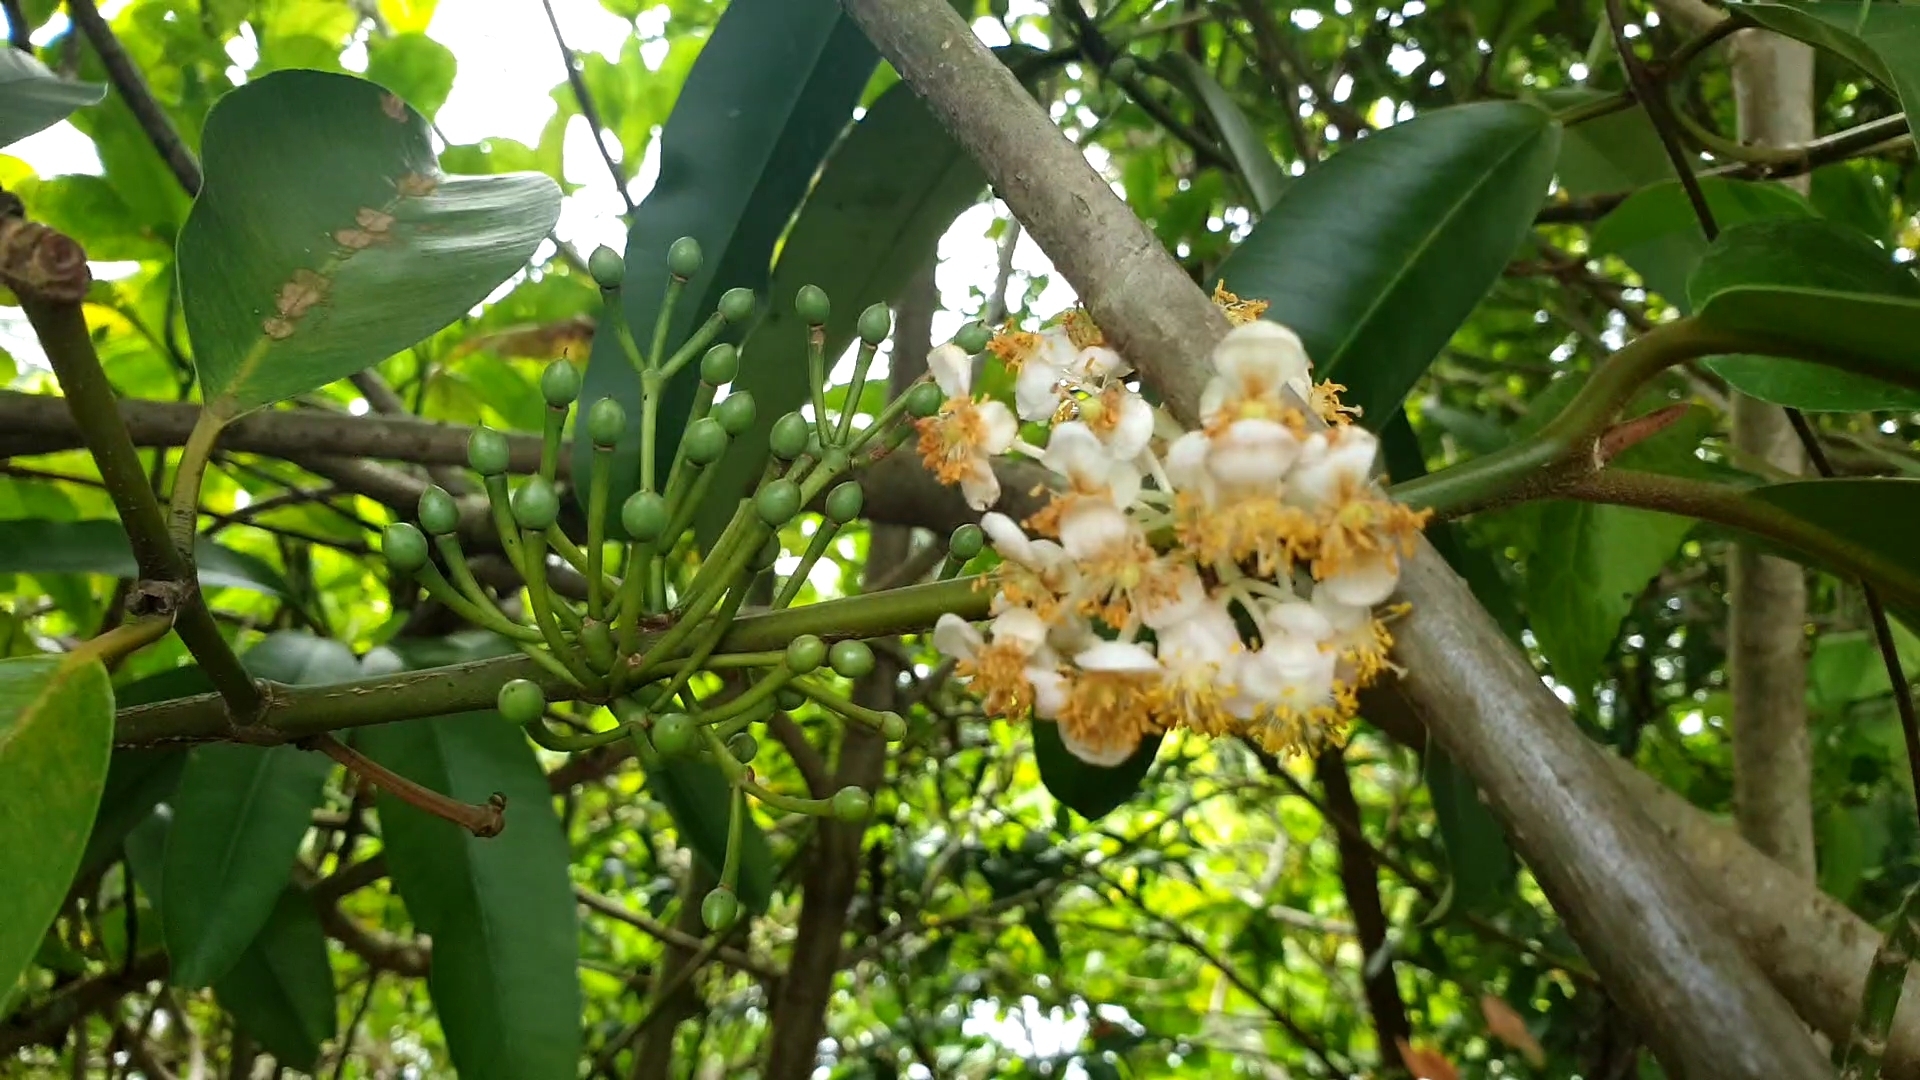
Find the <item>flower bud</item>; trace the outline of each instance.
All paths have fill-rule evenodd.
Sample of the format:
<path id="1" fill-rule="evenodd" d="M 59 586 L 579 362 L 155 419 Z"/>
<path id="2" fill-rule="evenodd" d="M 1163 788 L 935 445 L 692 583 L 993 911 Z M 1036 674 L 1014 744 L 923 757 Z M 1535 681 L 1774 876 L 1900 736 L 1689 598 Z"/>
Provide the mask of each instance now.
<path id="1" fill-rule="evenodd" d="M 457 504 L 449 493 L 437 485 L 429 485 L 421 494 L 417 508 L 420 525 L 427 533 L 437 536 L 455 532 L 458 528 L 459 516 Z"/>
<path id="2" fill-rule="evenodd" d="M 667 256 L 667 263 L 671 274 L 683 279 L 689 279 L 698 274 L 702 263 L 702 253 L 700 245 L 692 236 L 682 236 L 670 245 Z"/>
<path id="3" fill-rule="evenodd" d="M 891 330 L 891 314 L 885 303 L 875 303 L 863 310 L 857 322 L 857 331 L 862 341 L 868 345 L 876 346 L 886 339 Z"/>
<path id="4" fill-rule="evenodd" d="M 468 461 L 473 470 L 486 477 L 506 473 L 510 460 L 510 444 L 506 435 L 490 428 L 476 427 L 468 439 Z"/>
<path id="5" fill-rule="evenodd" d="M 732 736 L 728 741 L 727 748 L 735 759 L 742 764 L 750 764 L 757 755 L 759 747 L 756 739 L 749 732 L 741 731 Z"/>
<path id="6" fill-rule="evenodd" d="M 776 532 L 769 536 L 749 564 L 749 569 L 756 574 L 773 567 L 782 554 L 783 547 Z"/>
<path id="7" fill-rule="evenodd" d="M 909 414 L 918 418 L 930 417 L 938 413 L 945 400 L 945 396 L 937 385 L 930 382 L 916 384 L 907 393 L 906 409 Z"/>
<path id="8" fill-rule="evenodd" d="M 653 723 L 651 734 L 654 746 L 663 756 L 678 757 L 687 754 L 693 747 L 698 734 L 697 727 L 691 718 L 685 714 L 675 712 L 659 716 Z"/>
<path id="9" fill-rule="evenodd" d="M 826 518 L 836 524 L 843 524 L 857 517 L 860 513 L 863 506 L 864 495 L 860 484 L 855 481 L 845 481 L 835 486 L 829 493 L 825 503 Z"/>
<path id="10" fill-rule="evenodd" d="M 795 300 L 795 312 L 811 326 L 823 326 L 830 318 L 831 306 L 827 294 L 819 287 L 809 284 L 801 287 L 797 292 Z"/>
<path id="11" fill-rule="evenodd" d="M 981 322 L 971 322 L 962 327 L 953 340 L 955 345 L 970 355 L 980 353 L 986 349 L 992 338 L 992 331 Z"/>
<path id="12" fill-rule="evenodd" d="M 382 551 L 389 564 L 401 572 L 411 572 L 425 565 L 428 559 L 428 546 L 424 535 L 411 524 L 400 522 L 388 526 L 383 532 Z"/>
<path id="13" fill-rule="evenodd" d="M 769 447 L 772 453 L 784 460 L 791 460 L 800 456 L 805 450 L 812 429 L 800 412 L 788 412 L 776 421 L 770 433 Z"/>
<path id="14" fill-rule="evenodd" d="M 734 892 L 723 885 L 710 891 L 703 900 L 701 906 L 702 920 L 711 932 L 720 933 L 730 929 L 738 919 L 740 906 Z"/>
<path id="15" fill-rule="evenodd" d="M 907 731 L 906 720 L 896 712 L 886 712 L 881 715 L 881 733 L 888 742 L 899 742 L 905 738 Z"/>
<path id="16" fill-rule="evenodd" d="M 700 375 L 703 382 L 711 386 L 718 387 L 729 383 L 737 376 L 739 363 L 737 349 L 732 345 L 723 342 L 713 346 L 703 355 L 700 365 Z"/>
<path id="17" fill-rule="evenodd" d="M 650 491 L 638 491 L 626 498 L 621 510 L 622 527 L 629 538 L 640 543 L 650 543 L 660 538 L 669 522 L 666 503 L 662 496 Z"/>
<path id="18" fill-rule="evenodd" d="M 865 820 L 871 808 L 871 798 L 868 793 L 859 787 L 850 785 L 839 790 L 831 799 L 831 808 L 833 816 L 839 821 L 846 824 L 858 824 Z"/>
<path id="19" fill-rule="evenodd" d="M 695 466 L 710 465 L 726 453 L 729 440 L 728 433 L 716 419 L 710 416 L 700 419 L 687 427 L 683 440 L 687 460 Z"/>
<path id="20" fill-rule="evenodd" d="M 511 507 L 514 518 L 523 529 L 541 532 L 552 526 L 558 518 L 559 506 L 557 494 L 552 483 L 539 476 L 532 477 L 511 496 Z"/>
<path id="21" fill-rule="evenodd" d="M 496 706 L 501 715 L 509 722 L 517 726 L 523 726 L 541 718 L 546 706 L 544 694 L 538 685 L 526 679 L 514 679 L 502 685 L 497 695 Z"/>
<path id="22" fill-rule="evenodd" d="M 826 657 L 827 648 L 820 638 L 811 634 L 804 634 L 791 640 L 785 652 L 785 664 L 793 675 L 804 675 L 817 669 Z"/>
<path id="23" fill-rule="evenodd" d="M 794 688 L 782 688 L 776 692 L 775 699 L 779 709 L 790 712 L 797 709 L 803 705 L 807 699 L 804 694 Z"/>
<path id="24" fill-rule="evenodd" d="M 750 391 L 738 390 L 713 407 L 713 416 L 729 436 L 738 436 L 752 427 L 757 416 L 756 402 Z"/>
<path id="25" fill-rule="evenodd" d="M 744 322 L 752 316 L 756 305 L 756 297 L 751 289 L 735 287 L 724 292 L 718 303 L 718 311 L 726 322 L 737 324 Z"/>
<path id="26" fill-rule="evenodd" d="M 963 562 L 970 560 L 979 554 L 984 546 L 984 534 L 979 525 L 968 523 L 957 528 L 949 539 L 949 555 L 956 560 Z"/>
<path id="27" fill-rule="evenodd" d="M 786 525 L 800 509 L 802 500 L 800 488 L 791 479 L 779 478 L 766 485 L 756 496 L 756 510 L 763 521 L 775 529 Z"/>
<path id="28" fill-rule="evenodd" d="M 1114 60 L 1110 65 L 1108 73 L 1111 79 L 1122 82 L 1131 80 L 1138 72 L 1137 63 L 1131 55 L 1122 55 Z"/>
<path id="29" fill-rule="evenodd" d="M 543 373 L 541 381 L 542 394 L 550 406 L 556 408 L 565 408 L 573 403 L 578 396 L 581 380 L 579 372 L 569 360 L 563 358 L 551 362 Z"/>
<path id="30" fill-rule="evenodd" d="M 859 678 L 871 673 L 875 665 L 875 659 L 871 649 L 865 642 L 856 640 L 844 640 L 834 643 L 829 652 L 827 661 L 836 674 L 849 679 Z"/>
<path id="31" fill-rule="evenodd" d="M 591 406 L 588 412 L 586 425 L 590 439 L 598 447 L 611 448 L 617 443 L 626 426 L 626 416 L 623 408 L 617 400 L 609 397 L 602 397 Z"/>
<path id="32" fill-rule="evenodd" d="M 596 248 L 589 257 L 588 264 L 589 272 L 601 289 L 613 290 L 621 287 L 624 277 L 624 260 L 621 255 L 609 247 L 603 245 Z"/>

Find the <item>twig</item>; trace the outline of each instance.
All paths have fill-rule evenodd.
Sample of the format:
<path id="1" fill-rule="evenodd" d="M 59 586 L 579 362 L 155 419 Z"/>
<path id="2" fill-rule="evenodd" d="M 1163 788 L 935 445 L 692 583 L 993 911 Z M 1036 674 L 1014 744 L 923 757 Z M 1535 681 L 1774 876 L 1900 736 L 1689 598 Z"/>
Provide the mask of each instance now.
<path id="1" fill-rule="evenodd" d="M 486 838 L 498 835 L 504 827 L 505 796 L 496 792 L 483 807 L 464 803 L 424 787 L 386 768 L 326 733 L 313 738 L 312 746 L 360 777 L 363 781 L 382 789 L 416 809 L 459 825 L 477 837 Z"/>
<path id="2" fill-rule="evenodd" d="M 128 56 L 92 0 L 68 0 L 69 14 L 102 61 L 111 81 L 151 142 L 187 194 L 193 196 L 199 193 L 203 179 L 199 164 L 152 93 L 141 73 Z"/>
<path id="3" fill-rule="evenodd" d="M 338 1056 L 333 1075 L 333 1080 L 343 1080 L 348 1060 L 358 1031 L 370 1008 L 380 973 L 376 968 L 369 971 L 364 991 L 347 1028 L 338 1043 Z"/>
<path id="4" fill-rule="evenodd" d="M 1717 236 L 1717 227 L 1686 150 L 1680 141 L 1670 103 L 1658 80 L 1634 51 L 1625 32 L 1627 23 L 1622 0 L 1605 0 L 1605 8 L 1616 48 L 1631 87 L 1646 111 L 1709 241 Z"/>
<path id="5" fill-rule="evenodd" d="M 1376 865 L 1371 857 L 1372 847 L 1360 829 L 1359 808 L 1343 753 L 1333 746 L 1317 756 L 1315 766 L 1326 800 L 1327 820 L 1351 820 L 1353 831 L 1335 828 L 1342 886 L 1353 919 L 1362 954 L 1362 983 L 1384 1064 L 1386 1048 L 1413 1034 L 1399 990 L 1391 954 L 1380 955 L 1388 950 L 1388 920 L 1381 900 Z"/>
<path id="6" fill-rule="evenodd" d="M 605 130 L 575 53 L 566 44 L 551 0 L 542 0 L 554 39 L 562 55 L 569 83 L 582 115 L 589 124 L 596 147 L 614 181 L 616 189 L 626 207 L 626 213 L 630 216 L 635 212 L 636 206 L 627 189 L 627 180 L 619 164 L 615 162 L 605 144 Z"/>
<path id="7" fill-rule="evenodd" d="M 4 13 L 9 26 L 9 43 L 12 48 L 32 54 L 31 33 L 20 0 L 0 0 L 0 13 Z"/>
<path id="8" fill-rule="evenodd" d="M 583 905 L 601 914 L 633 927 L 665 943 L 687 950 L 700 950 L 706 943 L 700 938 L 659 922 L 640 912 L 630 909 L 616 900 L 576 884 L 574 891 L 576 899 Z M 781 978 L 781 973 L 765 962 L 737 949 L 722 946 L 712 954 L 720 962 L 769 982 Z"/>
<path id="9" fill-rule="evenodd" d="M 811 796 L 815 798 L 830 798 L 834 793 L 834 787 L 825 762 L 818 750 L 808 739 L 803 729 L 785 711 L 777 711 L 767 720 L 767 729 L 785 749 L 802 776 Z"/>

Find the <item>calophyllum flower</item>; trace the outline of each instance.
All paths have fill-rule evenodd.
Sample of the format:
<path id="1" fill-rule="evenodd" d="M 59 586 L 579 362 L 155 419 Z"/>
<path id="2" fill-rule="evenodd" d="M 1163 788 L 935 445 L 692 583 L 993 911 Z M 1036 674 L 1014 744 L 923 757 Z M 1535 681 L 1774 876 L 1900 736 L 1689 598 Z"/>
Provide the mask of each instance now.
<path id="1" fill-rule="evenodd" d="M 1123 376 L 1132 370 L 1120 354 L 1102 342 L 1076 342 L 1071 322 L 1036 332 L 1009 330 L 997 335 L 989 347 L 1015 375 L 1015 403 L 1021 419 L 1040 421 L 1052 418 L 1069 391 L 1086 385 L 1098 389 L 1108 380 Z"/>
<path id="2" fill-rule="evenodd" d="M 1012 449 L 1018 435 L 1018 422 L 1004 403 L 971 397 L 972 359 L 956 345 L 948 344 L 935 348 L 928 357 L 929 370 L 947 398 L 937 414 L 919 421 L 919 449 L 924 463 L 943 483 L 958 484 L 972 509 L 983 510 L 997 502 L 1001 488 L 991 466 L 991 458 Z"/>

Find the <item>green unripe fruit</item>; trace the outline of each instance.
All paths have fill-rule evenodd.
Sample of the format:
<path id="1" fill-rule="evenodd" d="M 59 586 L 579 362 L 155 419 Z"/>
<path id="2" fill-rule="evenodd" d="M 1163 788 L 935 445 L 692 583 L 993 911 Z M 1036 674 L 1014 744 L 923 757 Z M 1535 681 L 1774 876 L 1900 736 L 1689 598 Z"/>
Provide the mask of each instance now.
<path id="1" fill-rule="evenodd" d="M 710 891 L 703 900 L 701 906 L 702 920 L 710 931 L 716 933 L 724 932 L 732 927 L 739 917 L 739 903 L 733 891 L 722 886 Z"/>
<path id="2" fill-rule="evenodd" d="M 806 634 L 795 638 L 790 642 L 785 654 L 785 664 L 793 675 L 804 675 L 817 669 L 826 657 L 827 649 L 823 641 L 815 635 Z"/>
<path id="3" fill-rule="evenodd" d="M 623 407 L 614 398 L 602 397 L 588 409 L 586 426 L 589 437 L 597 447 L 612 448 L 619 439 L 626 426 L 626 415 Z"/>
<path id="4" fill-rule="evenodd" d="M 737 436 L 751 428 L 757 416 L 756 402 L 750 391 L 738 390 L 714 406 L 712 415 L 729 436 Z"/>
<path id="5" fill-rule="evenodd" d="M 663 497 L 656 493 L 647 491 L 639 491 L 628 497 L 623 504 L 621 512 L 621 523 L 628 537 L 639 543 L 651 543 L 661 536 L 669 522 L 667 506 Z"/>
<path id="6" fill-rule="evenodd" d="M 744 322 L 752 316 L 756 305 L 756 297 L 751 289 L 737 287 L 724 292 L 718 303 L 718 311 L 727 322 L 737 324 Z"/>
<path id="7" fill-rule="evenodd" d="M 578 396 L 581 380 L 579 372 L 570 361 L 563 358 L 550 363 L 544 371 L 541 380 L 541 390 L 545 399 L 552 408 L 564 408 L 572 404 Z"/>
<path id="8" fill-rule="evenodd" d="M 888 742 L 898 742 L 905 738 L 907 731 L 906 721 L 900 714 L 893 712 L 886 712 L 881 715 L 881 733 Z"/>
<path id="9" fill-rule="evenodd" d="M 884 303 L 875 303 L 863 310 L 857 321 L 857 331 L 862 341 L 866 344 L 876 346 L 886 339 L 891 330 L 891 318 L 890 311 Z"/>
<path id="10" fill-rule="evenodd" d="M 546 704 L 544 694 L 538 685 L 526 679 L 514 679 L 504 684 L 497 694 L 496 708 L 507 721 L 519 727 L 536 721 L 543 715 Z"/>
<path id="11" fill-rule="evenodd" d="M 825 503 L 826 517 L 835 524 L 843 524 L 853 519 L 859 515 L 863 506 L 864 496 L 860 483 L 853 481 L 845 481 L 835 486 L 829 493 Z"/>
<path id="12" fill-rule="evenodd" d="M 749 564 L 749 568 L 752 572 L 757 573 L 768 569 L 775 565 L 783 550 L 779 537 L 775 534 L 768 537 Z"/>
<path id="13" fill-rule="evenodd" d="M 510 460 L 510 443 L 505 434 L 489 428 L 477 427 L 470 435 L 467 448 L 469 464 L 477 472 L 485 477 L 506 473 Z"/>
<path id="14" fill-rule="evenodd" d="M 672 274 L 683 279 L 689 279 L 699 272 L 702 262 L 702 253 L 700 245 L 694 238 L 688 236 L 677 239 L 670 245 L 667 257 L 668 268 Z"/>
<path id="15" fill-rule="evenodd" d="M 827 294 L 819 287 L 809 284 L 801 287 L 797 292 L 795 300 L 795 312 L 810 325 L 817 326 L 826 324 L 830 316 L 831 306 Z"/>
<path id="16" fill-rule="evenodd" d="M 669 713 L 660 716 L 654 721 L 651 734 L 655 748 L 663 755 L 670 757 L 678 757 L 686 754 L 693 748 L 699 733 L 693 720 L 684 713 Z"/>
<path id="17" fill-rule="evenodd" d="M 739 363 L 737 350 L 733 345 L 723 342 L 713 346 L 704 354 L 700 363 L 700 377 L 704 383 L 716 387 L 729 383 L 737 376 Z"/>
<path id="18" fill-rule="evenodd" d="M 805 452 L 808 456 L 817 460 L 822 456 L 823 445 L 817 432 L 811 432 L 807 441 Z"/>
<path id="19" fill-rule="evenodd" d="M 806 695 L 795 689 L 789 688 L 781 688 L 775 695 L 776 704 L 781 710 L 790 712 L 802 706 L 807 700 Z"/>
<path id="20" fill-rule="evenodd" d="M 951 536 L 949 542 L 949 553 L 951 557 L 962 562 L 970 560 L 979 554 L 983 548 L 985 539 L 983 530 L 978 525 L 969 523 L 958 527 Z"/>
<path id="21" fill-rule="evenodd" d="M 804 417 L 799 412 L 789 412 L 778 419 L 771 429 L 769 443 L 770 451 L 781 459 L 790 460 L 797 458 L 804 452 L 811 429 Z"/>
<path id="22" fill-rule="evenodd" d="M 789 479 L 780 478 L 771 482 L 759 492 L 756 498 L 756 510 L 763 521 L 769 525 L 778 528 L 789 522 L 800 509 L 803 496 L 798 485 Z"/>
<path id="23" fill-rule="evenodd" d="M 417 507 L 418 518 L 422 527 L 427 533 L 437 536 L 455 532 L 458 528 L 459 518 L 458 506 L 452 496 L 438 485 L 429 485 L 421 494 Z"/>
<path id="24" fill-rule="evenodd" d="M 918 418 L 930 417 L 938 413 L 945 400 L 944 394 L 936 384 L 928 382 L 915 385 L 907 392 L 906 409 L 911 416 Z"/>
<path id="25" fill-rule="evenodd" d="M 759 747 L 757 741 L 752 735 L 742 730 L 730 738 L 727 745 L 729 751 L 737 761 L 743 764 L 750 764 L 757 755 Z"/>
<path id="26" fill-rule="evenodd" d="M 697 466 L 710 465 L 726 453 L 729 440 L 727 432 L 716 419 L 710 416 L 701 419 L 688 426 L 683 437 L 686 460 Z"/>
<path id="27" fill-rule="evenodd" d="M 389 564 L 400 571 L 411 572 L 425 565 L 428 559 L 428 545 L 426 539 L 419 529 L 408 523 L 401 522 L 390 525 L 383 532 L 382 551 Z"/>
<path id="28" fill-rule="evenodd" d="M 1137 62 L 1131 56 L 1123 55 L 1114 60 L 1109 68 L 1109 76 L 1116 81 L 1124 82 L 1132 79 L 1138 72 Z"/>
<path id="29" fill-rule="evenodd" d="M 559 511 L 559 502 L 553 484 L 540 476 L 533 476 L 511 496 L 511 508 L 515 519 L 521 528 L 538 532 L 542 532 L 553 525 L 557 519 Z"/>
<path id="30" fill-rule="evenodd" d="M 871 809 L 871 798 L 867 792 L 856 786 L 847 786 L 835 793 L 831 800 L 831 810 L 834 817 L 839 821 L 846 824 L 858 824 L 866 819 Z"/>
<path id="31" fill-rule="evenodd" d="M 830 667 L 838 674 L 847 678 L 859 678 L 872 673 L 876 662 L 871 649 L 866 643 L 856 640 L 842 640 L 832 645 L 828 655 Z"/>
<path id="32" fill-rule="evenodd" d="M 609 247 L 603 245 L 596 248 L 589 257 L 588 264 L 589 272 L 601 289 L 608 290 L 619 289 L 624 280 L 624 260 L 621 255 Z"/>
<path id="33" fill-rule="evenodd" d="M 980 353 L 987 348 L 993 336 L 990 328 L 979 322 L 971 322 L 962 327 L 953 340 L 958 347 L 970 354 Z"/>
<path id="34" fill-rule="evenodd" d="M 611 670 L 615 661 L 615 652 L 609 627 L 606 622 L 589 620 L 584 623 L 579 634 L 579 642 L 592 669 L 603 673 Z"/>

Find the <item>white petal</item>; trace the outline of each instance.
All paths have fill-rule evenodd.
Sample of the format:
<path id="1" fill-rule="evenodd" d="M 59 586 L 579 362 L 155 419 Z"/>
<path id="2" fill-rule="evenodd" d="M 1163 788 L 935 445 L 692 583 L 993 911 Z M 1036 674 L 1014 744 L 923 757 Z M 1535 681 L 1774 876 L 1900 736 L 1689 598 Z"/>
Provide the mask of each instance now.
<path id="1" fill-rule="evenodd" d="M 1118 417 L 1108 439 L 1109 452 L 1118 460 L 1130 461 L 1138 457 L 1147 447 L 1154 433 L 1155 421 L 1155 410 L 1136 394 L 1129 392 L 1121 395 L 1118 404 Z"/>
<path id="2" fill-rule="evenodd" d="M 956 345 L 949 343 L 934 348 L 928 355 L 927 366 L 936 383 L 949 398 L 970 396 L 971 391 L 972 363 L 971 357 Z"/>
<path id="3" fill-rule="evenodd" d="M 981 517 L 980 524 L 996 552 L 1003 558 L 1031 568 L 1037 568 L 1032 552 L 1031 541 L 1020 527 L 1008 515 L 997 512 L 988 512 Z"/>
<path id="4" fill-rule="evenodd" d="M 1300 641 L 1316 644 L 1332 637 L 1333 627 L 1324 614 L 1305 601 L 1294 600 L 1275 603 L 1262 609 L 1257 616 L 1264 635 L 1270 642 L 1277 640 Z"/>
<path id="5" fill-rule="evenodd" d="M 1063 726 L 1059 731 L 1063 746 L 1077 758 L 1089 764 L 1102 767 L 1116 766 L 1131 758 L 1138 748 L 1138 739 L 1133 745 L 1105 750 L 1098 750 L 1076 741 Z"/>
<path id="6" fill-rule="evenodd" d="M 1085 423 L 1069 420 L 1054 427 L 1042 460 L 1047 468 L 1074 481 L 1076 485 L 1091 489 L 1105 487 L 1111 459 L 1095 434 Z"/>
<path id="7" fill-rule="evenodd" d="M 1303 448 L 1288 484 L 1287 501 L 1311 508 L 1320 506 L 1340 497 L 1343 492 L 1362 488 L 1368 481 L 1378 449 L 1378 441 L 1371 433 L 1356 427 L 1344 427 L 1311 437 Z"/>
<path id="8" fill-rule="evenodd" d="M 1397 562 L 1386 554 L 1378 554 L 1355 562 L 1320 582 L 1319 588 L 1325 592 L 1330 600 L 1343 604 L 1369 608 L 1388 599 L 1396 588 L 1398 575 Z"/>
<path id="9" fill-rule="evenodd" d="M 1070 335 L 1063 326 L 1056 326 L 1040 332 L 1040 344 L 1034 356 L 1028 359 L 1027 365 L 1038 363 L 1051 369 L 1057 378 L 1073 371 L 1080 354 L 1080 348 L 1074 344 Z"/>
<path id="10" fill-rule="evenodd" d="M 1047 625 L 1032 609 L 1017 607 L 1008 610 L 995 617 L 990 626 L 992 637 L 996 643 L 1004 640 L 1020 642 L 1029 654 L 1044 645 L 1049 629 Z"/>
<path id="11" fill-rule="evenodd" d="M 1180 436 L 1169 445 L 1165 456 L 1164 465 L 1168 476 L 1178 489 L 1200 491 L 1204 496 L 1212 485 L 1211 475 L 1206 466 L 1212 443 L 1203 431 L 1193 431 Z"/>
<path id="12" fill-rule="evenodd" d="M 1192 619 L 1207 606 L 1208 600 L 1203 583 L 1191 567 L 1182 566 L 1175 571 L 1179 576 L 1179 583 L 1172 598 L 1155 604 L 1143 605 L 1139 612 L 1142 623 L 1158 632 L 1167 630 Z"/>
<path id="13" fill-rule="evenodd" d="M 1236 383 L 1241 391 L 1263 393 L 1275 391 L 1283 384 L 1293 384 L 1309 379 L 1310 363 L 1300 338 L 1286 327 L 1263 319 L 1234 327 L 1216 347 L 1213 356 L 1214 366 L 1221 375 Z"/>
<path id="14" fill-rule="evenodd" d="M 1301 443 L 1292 431 L 1278 422 L 1262 419 L 1244 419 L 1233 422 L 1213 443 L 1207 466 L 1215 478 L 1226 487 L 1278 492 L 1281 481 L 1298 456 Z"/>
<path id="15" fill-rule="evenodd" d="M 1334 593 L 1319 585 L 1313 591 L 1311 602 L 1315 610 L 1324 616 L 1336 634 L 1342 634 L 1359 628 L 1373 618 L 1371 606 L 1347 604 L 1335 599 Z"/>
<path id="16" fill-rule="evenodd" d="M 1025 673 L 1034 690 L 1034 714 L 1044 719 L 1051 718 L 1059 713 L 1068 700 L 1068 682 L 1057 670 L 1035 666 L 1026 668 Z"/>
<path id="17" fill-rule="evenodd" d="M 961 476 L 959 486 L 969 506 L 975 511 L 984 511 L 997 502 L 1001 493 L 1001 487 L 989 461 L 983 457 L 975 457 L 968 462 L 968 471 Z"/>
<path id="18" fill-rule="evenodd" d="M 1060 370 L 1041 363 L 1033 357 L 1020 370 L 1015 379 L 1015 398 L 1019 416 L 1024 420 L 1041 421 L 1050 419 L 1059 406 L 1061 395 L 1056 386 L 1061 376 Z"/>
<path id="19" fill-rule="evenodd" d="M 1090 346 L 1079 351 L 1070 370 L 1084 379 L 1098 379 L 1122 376 L 1131 371 L 1130 365 L 1113 349 L 1102 346 Z"/>
<path id="20" fill-rule="evenodd" d="M 1137 528 L 1123 512 L 1111 504 L 1101 500 L 1075 499 L 1060 516 L 1060 542 L 1066 553 L 1076 560 L 1090 559 L 1129 542 Z"/>
<path id="21" fill-rule="evenodd" d="M 1084 670 L 1099 672 L 1144 673 L 1160 670 L 1160 663 L 1145 646 L 1135 643 L 1102 640 L 1074 656 L 1074 663 Z"/>
<path id="22" fill-rule="evenodd" d="M 976 414 L 981 421 L 983 432 L 982 441 L 978 448 L 980 452 L 990 455 L 1003 454 L 1011 447 L 1019 433 L 1019 424 L 1011 410 L 999 401 L 988 400 L 975 404 Z"/>
<path id="23" fill-rule="evenodd" d="M 984 643 L 982 635 L 972 624 L 952 613 L 944 613 L 937 619 L 933 634 L 933 644 L 941 654 L 960 660 L 970 660 Z"/>

